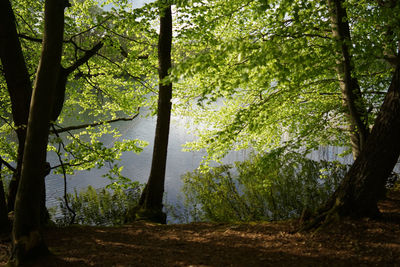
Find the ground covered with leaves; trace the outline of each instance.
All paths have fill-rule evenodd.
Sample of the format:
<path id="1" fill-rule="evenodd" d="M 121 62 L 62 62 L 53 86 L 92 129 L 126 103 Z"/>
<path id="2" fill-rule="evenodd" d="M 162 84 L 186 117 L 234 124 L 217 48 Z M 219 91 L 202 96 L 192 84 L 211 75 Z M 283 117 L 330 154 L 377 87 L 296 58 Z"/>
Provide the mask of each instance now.
<path id="1" fill-rule="evenodd" d="M 297 233 L 293 230 L 298 226 L 295 220 L 286 222 L 226 224 L 218 223 L 199 223 L 176 225 L 160 225 L 142 222 L 118 227 L 103 227 L 75 226 L 63 228 L 51 228 L 46 231 L 46 240 L 52 255 L 29 265 L 34 266 L 223 266 L 400 266 L 400 192 L 391 192 L 386 199 L 379 204 L 383 215 L 380 220 L 348 220 L 334 225 L 316 233 Z M 9 240 L 3 240 L 0 245 L 0 264 L 6 264 L 10 246 Z"/>

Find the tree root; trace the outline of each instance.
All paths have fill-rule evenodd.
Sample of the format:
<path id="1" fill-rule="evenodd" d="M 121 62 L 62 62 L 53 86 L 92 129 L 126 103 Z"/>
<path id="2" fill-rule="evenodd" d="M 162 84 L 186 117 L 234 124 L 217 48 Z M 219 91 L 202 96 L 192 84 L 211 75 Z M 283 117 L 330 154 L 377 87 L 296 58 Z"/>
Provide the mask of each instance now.
<path id="1" fill-rule="evenodd" d="M 163 224 L 166 224 L 166 212 L 165 214 L 162 210 L 148 209 L 143 208 L 138 210 L 137 209 L 135 221 L 145 221 Z"/>
<path id="2" fill-rule="evenodd" d="M 300 225 L 300 226 L 297 232 L 311 232 L 316 233 L 322 231 L 327 227 L 339 221 L 342 216 L 340 214 L 340 206 L 338 205 L 334 205 L 334 206 L 326 211 L 324 211 L 319 214 L 308 221 L 306 221 Z"/>
<path id="3" fill-rule="evenodd" d="M 129 210 L 127 214 L 125 223 L 130 223 L 136 221 L 141 221 L 152 222 L 162 224 L 166 224 L 166 213 L 159 209 L 147 209 L 140 206 L 136 206 L 136 207 Z"/>

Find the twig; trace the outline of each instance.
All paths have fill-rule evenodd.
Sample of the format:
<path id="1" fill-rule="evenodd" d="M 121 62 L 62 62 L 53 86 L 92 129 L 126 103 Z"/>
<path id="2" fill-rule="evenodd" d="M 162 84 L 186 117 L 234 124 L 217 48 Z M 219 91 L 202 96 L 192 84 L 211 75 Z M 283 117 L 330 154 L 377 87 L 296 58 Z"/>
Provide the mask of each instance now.
<path id="1" fill-rule="evenodd" d="M 67 181 L 66 172 L 63 161 L 60 154 L 62 142 L 60 142 L 59 145 L 57 153 L 56 153 L 58 157 L 63 173 L 64 181 L 64 200 L 67 208 L 69 212 L 73 215 L 70 222 L 70 225 L 73 224 L 76 216 L 76 214 L 75 212 L 69 205 L 67 194 Z M 53 130 L 57 137 L 60 139 L 60 137 L 55 129 L 54 125 L 52 125 Z"/>
<path id="2" fill-rule="evenodd" d="M 10 123 L 8 119 L 3 117 L 3 116 L 0 115 L 0 119 L 4 121 L 7 125 L 9 125 L 11 129 L 16 130 L 16 127 L 15 127 Z"/>
<path id="3" fill-rule="evenodd" d="M 83 165 L 92 161 L 82 161 L 82 162 L 74 164 L 67 163 L 63 163 L 64 167 L 67 166 L 71 167 L 75 167 Z M 54 165 L 49 169 L 53 170 L 51 169 L 56 169 L 60 167 L 62 167 L 61 164 L 59 165 Z M 73 154 L 69 151 L 67 151 L 71 154 Z M 74 155 L 73 156 L 76 158 Z"/>
<path id="4" fill-rule="evenodd" d="M 111 14 L 110 16 L 108 16 L 102 21 L 95 25 L 94 25 L 83 31 L 75 34 L 71 36 L 70 36 L 69 40 L 72 40 L 74 38 L 84 34 L 91 31 L 92 30 L 100 26 L 105 23 L 110 19 L 112 18 Z"/>
<path id="5" fill-rule="evenodd" d="M 145 81 L 139 77 L 131 74 L 120 66 L 120 65 L 107 57 L 99 53 L 98 56 L 99 56 L 110 62 L 110 63 L 114 65 L 118 68 L 124 70 L 126 74 L 134 80 L 138 82 L 144 87 L 155 93 L 157 92 L 151 87 L 152 86 L 147 85 Z"/>

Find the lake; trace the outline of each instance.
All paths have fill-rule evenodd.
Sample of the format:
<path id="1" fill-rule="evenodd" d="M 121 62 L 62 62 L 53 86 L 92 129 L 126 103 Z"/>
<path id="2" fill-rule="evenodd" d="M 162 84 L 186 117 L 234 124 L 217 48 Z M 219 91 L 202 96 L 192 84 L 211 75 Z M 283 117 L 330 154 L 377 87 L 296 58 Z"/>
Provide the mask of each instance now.
<path id="1" fill-rule="evenodd" d="M 113 122 L 112 126 L 116 128 L 121 132 L 122 136 L 115 140 L 108 138 L 103 139 L 103 143 L 109 147 L 113 142 L 125 139 L 139 139 L 147 141 L 149 144 L 139 155 L 132 152 L 126 152 L 122 155 L 120 165 L 124 167 L 122 174 L 131 179 L 143 183 L 147 182 L 150 173 L 151 161 L 155 131 L 156 117 L 147 117 L 143 114 L 132 121 Z M 166 172 L 166 177 L 165 190 L 168 203 L 176 203 L 177 199 L 182 184 L 180 176 L 189 171 L 192 171 L 198 167 L 205 153 L 203 152 L 186 152 L 182 151 L 182 145 L 195 139 L 195 136 L 187 134 L 187 130 L 184 125 L 187 121 L 184 118 L 173 116 L 171 121 Z M 73 175 L 67 176 L 67 187 L 68 192 L 72 192 L 75 187 L 78 191 L 90 185 L 96 188 L 102 188 L 111 182 L 108 179 L 101 176 L 107 172 L 107 166 L 100 169 L 92 169 L 89 171 L 80 171 Z M 63 197 L 64 185 L 63 177 L 60 175 L 50 174 L 46 179 L 47 206 L 49 207 L 58 205 L 58 198 Z M 245 159 L 250 152 L 246 151 L 234 151 L 229 153 L 223 160 L 224 163 L 231 163 Z M 59 164 L 57 156 L 50 152 L 48 155 L 48 161 L 53 165 Z"/>

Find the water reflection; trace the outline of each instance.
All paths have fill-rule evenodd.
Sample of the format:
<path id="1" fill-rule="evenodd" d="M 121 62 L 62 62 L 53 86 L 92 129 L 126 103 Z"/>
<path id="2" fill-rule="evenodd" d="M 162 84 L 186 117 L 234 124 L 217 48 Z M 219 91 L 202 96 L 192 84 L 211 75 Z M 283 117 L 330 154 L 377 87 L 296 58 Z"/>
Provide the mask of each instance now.
<path id="1" fill-rule="evenodd" d="M 143 115 L 132 121 L 124 121 L 113 123 L 112 126 L 116 128 L 121 132 L 122 136 L 115 140 L 110 137 L 102 140 L 104 144 L 109 145 L 116 141 L 120 141 L 124 139 L 139 139 L 147 141 L 149 144 L 139 155 L 132 152 L 124 152 L 121 158 L 120 166 L 124 166 L 122 174 L 131 179 L 143 183 L 147 182 L 150 171 L 156 120 L 156 117 L 147 117 Z M 186 152 L 182 151 L 182 145 L 189 141 L 193 141 L 195 137 L 186 133 L 187 129 L 183 126 L 186 122 L 184 118 L 178 117 L 172 117 L 169 140 L 166 173 L 166 177 L 165 190 L 168 203 L 175 203 L 181 187 L 181 175 L 198 167 L 205 153 L 203 152 Z M 102 188 L 111 182 L 108 179 L 101 176 L 107 172 L 106 166 L 101 169 L 92 169 L 89 171 L 80 171 L 73 175 L 67 176 L 68 192 L 73 192 L 75 187 L 78 191 L 90 185 L 96 188 Z M 50 174 L 46 179 L 47 203 L 49 207 L 58 205 L 58 198 L 63 196 L 63 177 L 60 175 Z M 223 161 L 225 163 L 231 163 L 245 159 L 248 153 L 247 151 L 235 151 L 228 154 Z M 48 158 L 49 162 L 53 165 L 58 163 L 57 156 L 53 153 L 49 153 Z"/>

